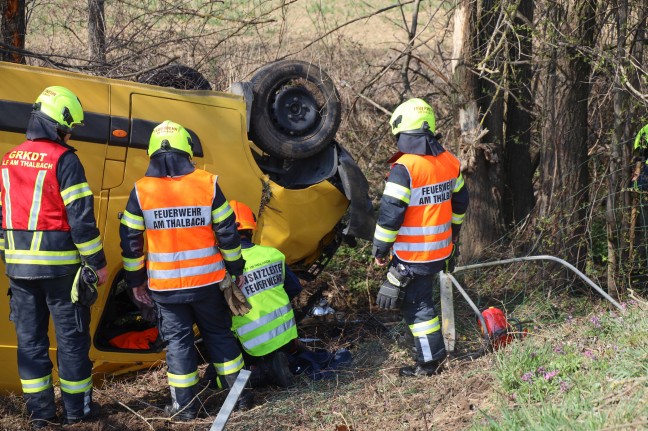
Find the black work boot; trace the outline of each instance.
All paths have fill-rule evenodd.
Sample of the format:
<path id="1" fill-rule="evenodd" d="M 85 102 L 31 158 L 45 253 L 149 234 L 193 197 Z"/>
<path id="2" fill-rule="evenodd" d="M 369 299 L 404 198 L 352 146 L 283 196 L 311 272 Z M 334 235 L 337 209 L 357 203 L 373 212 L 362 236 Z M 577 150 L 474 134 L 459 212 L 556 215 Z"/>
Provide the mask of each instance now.
<path id="1" fill-rule="evenodd" d="M 425 376 L 430 376 L 439 374 L 442 370 L 443 366 L 442 361 L 431 361 L 429 362 L 420 364 L 420 362 L 412 366 L 407 366 L 400 368 L 399 373 L 400 376 L 414 377 Z"/>
<path id="2" fill-rule="evenodd" d="M 58 426 L 59 424 L 58 420 L 56 416 L 46 419 L 34 419 L 30 420 L 30 424 L 31 428 L 35 430 L 39 430 L 48 427 L 49 425 L 53 425 Z"/>
<path id="3" fill-rule="evenodd" d="M 271 375 L 273 383 L 282 388 L 288 388 L 294 385 L 293 376 L 290 370 L 288 358 L 285 352 L 281 351 L 275 351 L 271 360 Z"/>
<path id="4" fill-rule="evenodd" d="M 196 409 L 191 406 L 183 407 L 176 407 L 172 405 L 166 405 L 164 409 L 165 413 L 169 415 L 169 419 L 179 421 L 190 421 L 196 419 L 197 413 Z"/>

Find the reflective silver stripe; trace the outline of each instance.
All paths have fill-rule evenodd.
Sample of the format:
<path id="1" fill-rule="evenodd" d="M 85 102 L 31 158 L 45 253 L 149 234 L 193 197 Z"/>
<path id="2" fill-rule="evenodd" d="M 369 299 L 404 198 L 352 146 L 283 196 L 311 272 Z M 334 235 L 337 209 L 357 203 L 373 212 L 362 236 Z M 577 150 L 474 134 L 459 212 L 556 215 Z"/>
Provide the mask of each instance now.
<path id="1" fill-rule="evenodd" d="M 42 198 L 43 185 L 47 171 L 45 170 L 40 170 L 37 175 L 32 200 L 32 205 L 30 209 L 30 213 L 28 223 L 28 230 L 37 230 L 38 218 L 40 210 Z"/>
<path id="2" fill-rule="evenodd" d="M 221 375 L 225 375 L 232 374 L 240 370 L 244 365 L 244 363 L 242 355 L 239 355 L 238 357 L 231 361 L 223 363 L 214 363 L 215 369 L 216 367 L 217 374 Z"/>
<path id="3" fill-rule="evenodd" d="M 199 382 L 198 376 L 198 372 L 196 371 L 189 374 L 183 375 L 178 375 L 170 373 L 167 373 L 168 381 L 168 385 L 183 388 L 190 387 L 194 385 Z"/>
<path id="4" fill-rule="evenodd" d="M 420 343 L 422 356 L 423 356 L 423 362 L 428 362 L 433 360 L 431 348 L 429 343 L 429 339 L 426 334 L 426 336 L 423 336 L 417 337 Z"/>
<path id="5" fill-rule="evenodd" d="M 233 214 L 233 210 L 227 201 L 218 208 L 212 211 L 212 222 L 215 224 L 220 223 L 232 214 Z"/>
<path id="6" fill-rule="evenodd" d="M 136 271 L 144 267 L 145 262 L 145 258 L 143 255 L 142 257 L 136 258 L 128 258 L 122 257 L 123 266 L 126 271 Z"/>
<path id="7" fill-rule="evenodd" d="M 287 314 L 292 311 L 292 307 L 288 304 L 254 321 L 248 323 L 244 325 L 237 329 L 237 333 L 242 336 L 263 326 Z"/>
<path id="8" fill-rule="evenodd" d="M 432 235 L 439 234 L 447 232 L 451 229 L 451 223 L 449 222 L 442 225 L 432 226 L 413 227 L 409 227 L 401 226 L 398 232 L 399 235 L 411 236 L 415 236 Z"/>
<path id="9" fill-rule="evenodd" d="M 420 243 L 412 243 L 396 242 L 392 248 L 396 251 L 403 251 L 414 252 L 431 251 L 438 250 L 447 247 L 451 244 L 451 238 L 447 238 L 449 239 L 439 241 Z"/>
<path id="10" fill-rule="evenodd" d="M 228 250 L 227 250 L 221 247 L 220 251 L 224 259 L 231 262 L 234 261 L 238 260 L 242 255 L 241 249 L 240 246 L 234 249 Z"/>
<path id="11" fill-rule="evenodd" d="M 199 226 L 211 226 L 211 207 L 207 206 L 183 206 L 181 207 L 174 207 L 160 208 L 149 210 L 143 210 L 143 215 L 146 229 L 188 228 Z"/>
<path id="12" fill-rule="evenodd" d="M 134 215 L 128 211 L 124 211 L 120 223 L 130 228 L 137 230 L 145 230 L 144 218 L 139 216 Z"/>
<path id="13" fill-rule="evenodd" d="M 93 239 L 84 243 L 79 244 L 75 244 L 77 248 L 81 255 L 86 256 L 92 255 L 92 254 L 96 253 L 102 249 L 102 245 L 100 237 L 97 237 Z"/>
<path id="14" fill-rule="evenodd" d="M 3 237 L 1 238 L 0 239 L 0 250 L 4 250 L 5 248 L 5 238 Z"/>
<path id="15" fill-rule="evenodd" d="M 414 336 L 420 336 L 429 334 L 438 331 L 440 328 L 440 324 L 439 319 L 440 318 L 436 317 L 428 321 L 417 323 L 409 326 L 411 331 Z"/>
<path id="16" fill-rule="evenodd" d="M 32 240 L 30 246 L 30 251 L 36 251 L 40 250 L 40 245 L 42 241 L 42 237 L 43 233 L 42 231 L 37 231 L 33 233 Z"/>
<path id="17" fill-rule="evenodd" d="M 207 265 L 184 268 L 165 270 L 151 270 L 149 267 L 149 278 L 160 279 L 170 279 L 203 275 L 219 271 L 225 267 L 223 261 L 219 261 L 219 262 Z"/>
<path id="18" fill-rule="evenodd" d="M 214 246 L 200 249 L 165 253 L 155 253 L 149 252 L 147 256 L 149 262 L 174 262 L 191 259 L 205 258 L 208 257 L 213 256 L 218 253 L 218 248 Z"/>
<path id="19" fill-rule="evenodd" d="M 66 206 L 72 202 L 76 200 L 87 196 L 91 196 L 92 192 L 88 183 L 86 182 L 69 187 L 61 192 L 61 196 Z"/>
<path id="20" fill-rule="evenodd" d="M 8 263 L 30 264 L 43 265 L 51 264 L 56 265 L 78 263 L 80 262 L 80 255 L 75 251 L 57 252 L 43 251 L 21 250 L 5 250 L 5 258 Z"/>
<path id="21" fill-rule="evenodd" d="M 85 392 L 91 389 L 93 384 L 91 376 L 88 378 L 81 381 L 68 381 L 60 378 L 60 383 L 61 391 L 73 394 Z"/>
<path id="22" fill-rule="evenodd" d="M 34 393 L 41 392 L 52 387 L 52 374 L 42 378 L 25 380 L 21 379 L 21 383 L 22 389 L 24 393 Z"/>
<path id="23" fill-rule="evenodd" d="M 454 193 L 459 191 L 464 185 L 464 179 L 461 173 L 460 173 L 456 181 L 455 188 L 454 186 L 453 193 Z"/>
<path id="24" fill-rule="evenodd" d="M 401 185 L 390 182 L 387 182 L 383 194 L 389 196 L 402 201 L 408 204 L 410 203 L 411 191 L 410 189 Z"/>
<path id="25" fill-rule="evenodd" d="M 452 219 L 451 220 L 452 224 L 462 224 L 465 216 L 465 214 L 457 214 L 453 213 L 452 215 Z"/>
<path id="26" fill-rule="evenodd" d="M 398 231 L 390 230 L 385 229 L 378 225 L 376 225 L 375 233 L 374 234 L 374 238 L 380 241 L 390 243 L 394 242 L 398 234 Z"/>
<path id="27" fill-rule="evenodd" d="M 6 216 L 5 224 L 7 229 L 12 229 L 13 227 L 11 213 L 10 185 L 9 172 L 7 168 L 3 168 L 2 170 L 3 184 L 5 189 L 4 198 L 4 204 Z"/>
<path id="28" fill-rule="evenodd" d="M 455 187 L 456 179 L 452 179 L 438 183 L 423 186 L 415 188 L 412 188 L 409 206 L 418 206 L 440 204 L 449 200 Z"/>
<path id="29" fill-rule="evenodd" d="M 292 327 L 295 326 L 295 319 L 290 319 L 289 321 L 285 322 L 281 325 L 250 340 L 243 342 L 242 343 L 245 349 L 249 350 L 261 344 L 269 341 L 281 334 L 285 332 Z"/>
<path id="30" fill-rule="evenodd" d="M 15 249 L 15 243 L 13 233 L 13 231 L 6 231 L 6 238 L 7 242 L 6 245 L 7 249 L 11 249 L 11 250 Z"/>

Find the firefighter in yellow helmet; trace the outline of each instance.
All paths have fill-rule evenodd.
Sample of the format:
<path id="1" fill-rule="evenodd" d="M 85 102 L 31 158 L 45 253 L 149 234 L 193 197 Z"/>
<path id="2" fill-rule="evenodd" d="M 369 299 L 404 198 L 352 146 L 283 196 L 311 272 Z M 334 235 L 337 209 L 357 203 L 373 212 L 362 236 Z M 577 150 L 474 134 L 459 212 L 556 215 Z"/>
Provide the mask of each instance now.
<path id="1" fill-rule="evenodd" d="M 193 154 L 193 139 L 184 127 L 171 121 L 164 121 L 152 130 L 148 150 L 150 164 L 144 177 L 137 181 L 131 193 L 121 220 L 120 233 L 125 279 L 137 300 L 146 304 L 154 302 L 158 310 L 160 335 L 167 344 L 167 373 L 172 402 L 166 410 L 174 419 L 191 420 L 197 416 L 199 409 L 196 386 L 199 380 L 194 342 L 193 323 L 197 325 L 217 372 L 218 386 L 231 387 L 244 364 L 243 357 L 231 329 L 232 322 L 226 297 L 232 302 L 242 295 L 239 289 L 243 282 L 242 273 L 245 262 L 241 254 L 240 239 L 236 229 L 234 212 L 220 189 L 216 175 L 194 167 L 191 161 Z"/>
<path id="2" fill-rule="evenodd" d="M 444 270 L 452 272 L 458 251 L 459 232 L 469 201 L 468 192 L 461 174 L 459 160 L 439 143 L 440 136 L 435 134 L 435 116 L 432 108 L 423 99 L 413 98 L 396 107 L 390 120 L 391 131 L 397 138 L 398 153 L 390 160 L 392 164 L 381 200 L 379 213 L 373 241 L 373 255 L 378 266 L 389 266 L 387 278 L 380 288 L 376 300 L 379 307 L 390 310 L 399 306 L 414 338 L 417 355 L 416 364 L 399 369 L 402 376 L 432 375 L 439 372 L 446 353 L 441 331 L 441 324 L 433 306 L 432 287 L 437 285 L 437 274 Z"/>
<path id="3" fill-rule="evenodd" d="M 18 345 L 18 367 L 28 414 L 31 418 L 33 428 L 41 428 L 56 420 L 56 412 L 51 363 L 49 355 L 48 321 L 52 315 L 57 339 L 57 361 L 64 412 L 63 423 L 73 423 L 88 419 L 92 408 L 92 364 L 88 356 L 90 347 L 90 309 L 84 295 L 73 297 L 72 293 L 75 277 L 83 263 L 99 285 L 106 281 L 106 261 L 94 214 L 93 195 L 75 149 L 68 144 L 72 131 L 83 123 L 84 115 L 82 104 L 73 92 L 61 86 L 53 86 L 45 89 L 36 100 L 27 128 L 27 141 L 4 155 L 0 180 L 2 230 L 0 234 L 0 253 L 6 264 L 6 272 L 9 277 L 12 317 L 16 330 Z"/>

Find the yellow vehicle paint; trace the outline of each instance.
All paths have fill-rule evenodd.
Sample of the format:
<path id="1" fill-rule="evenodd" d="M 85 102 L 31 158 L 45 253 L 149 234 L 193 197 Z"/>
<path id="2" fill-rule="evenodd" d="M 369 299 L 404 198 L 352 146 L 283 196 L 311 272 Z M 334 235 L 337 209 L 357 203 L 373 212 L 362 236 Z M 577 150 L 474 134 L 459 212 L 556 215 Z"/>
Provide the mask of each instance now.
<path id="1" fill-rule="evenodd" d="M 196 166 L 219 175 L 219 182 L 226 197 L 243 202 L 255 211 L 259 217 L 255 241 L 281 250 L 287 257 L 287 263 L 306 267 L 319 258 L 323 246 L 332 240 L 335 229 L 350 203 L 341 190 L 326 180 L 297 190 L 289 190 L 273 182 L 257 165 L 253 151 L 260 151 L 247 138 L 246 102 L 242 97 L 222 92 L 178 90 L 42 68 L 0 62 L 0 136 L 0 153 L 4 154 L 25 140 L 24 130 L 15 125 L 25 124 L 30 107 L 45 86 L 59 85 L 69 88 L 80 98 L 86 115 L 86 126 L 73 134 L 70 144 L 76 148 L 95 198 L 95 214 L 101 234 L 108 263 L 108 282 L 99 289 L 99 298 L 92 308 L 91 333 L 93 339 L 90 356 L 94 364 L 95 383 L 99 384 L 106 374 L 120 374 L 152 366 L 165 358 L 162 351 L 127 351 L 106 346 L 103 332 L 106 316 L 118 291 L 117 285 L 122 269 L 119 239 L 119 220 L 135 181 L 144 175 L 149 161 L 144 143 L 155 124 L 168 119 L 181 124 L 197 136 L 203 152 L 193 158 Z M 21 391 L 17 370 L 15 330 L 9 319 L 8 280 L 3 274 L 0 278 L 0 390 Z M 53 327 L 50 321 L 50 354 L 54 365 L 56 342 Z"/>

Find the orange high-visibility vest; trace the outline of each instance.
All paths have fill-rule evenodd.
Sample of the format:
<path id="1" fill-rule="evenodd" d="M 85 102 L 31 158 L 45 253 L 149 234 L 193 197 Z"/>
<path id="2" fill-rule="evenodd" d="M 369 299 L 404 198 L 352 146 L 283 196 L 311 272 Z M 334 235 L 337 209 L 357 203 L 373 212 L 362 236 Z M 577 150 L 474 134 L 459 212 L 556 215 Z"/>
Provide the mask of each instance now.
<path id="1" fill-rule="evenodd" d="M 442 260 L 447 258 L 452 250 L 452 232 L 451 228 L 452 214 L 451 197 L 459 175 L 460 163 L 458 159 L 447 151 L 437 156 L 404 154 L 395 162 L 402 165 L 408 170 L 411 180 L 411 192 L 410 201 L 405 213 L 404 219 L 393 246 L 393 251 L 400 260 L 415 263 L 422 263 Z"/>
<path id="2" fill-rule="evenodd" d="M 215 195 L 217 176 L 196 168 L 195 171 L 185 176 L 173 178 L 145 177 L 136 182 L 135 187 L 139 203 L 142 210 L 147 234 L 147 267 L 150 290 L 167 291 L 199 287 L 222 281 L 225 275 L 225 267 L 212 226 L 212 202 Z"/>

